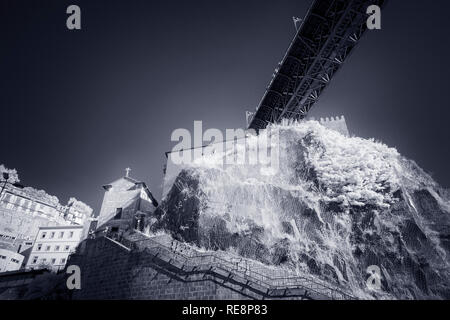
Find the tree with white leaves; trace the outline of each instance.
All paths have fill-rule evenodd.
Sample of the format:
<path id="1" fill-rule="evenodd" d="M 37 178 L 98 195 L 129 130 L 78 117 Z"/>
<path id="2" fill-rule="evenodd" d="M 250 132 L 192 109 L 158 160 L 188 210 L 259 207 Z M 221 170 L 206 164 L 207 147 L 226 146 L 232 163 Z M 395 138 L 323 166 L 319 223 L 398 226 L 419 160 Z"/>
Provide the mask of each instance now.
<path id="1" fill-rule="evenodd" d="M 7 180 L 8 183 L 15 183 L 20 182 L 17 171 L 14 169 L 10 169 L 6 168 L 3 164 L 0 164 L 0 182 L 3 182 Z"/>

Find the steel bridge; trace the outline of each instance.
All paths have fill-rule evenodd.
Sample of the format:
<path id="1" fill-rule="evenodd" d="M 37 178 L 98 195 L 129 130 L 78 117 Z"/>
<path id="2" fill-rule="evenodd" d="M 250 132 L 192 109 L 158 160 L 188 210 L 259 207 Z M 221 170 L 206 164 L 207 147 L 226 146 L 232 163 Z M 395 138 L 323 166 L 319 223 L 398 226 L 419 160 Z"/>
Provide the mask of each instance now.
<path id="1" fill-rule="evenodd" d="M 323 91 L 351 53 L 367 29 L 366 23 L 368 16 L 366 12 L 369 5 L 378 5 L 381 9 L 385 4 L 387 0 L 315 0 L 303 20 L 282 61 L 279 65 L 255 113 L 249 122 L 248 128 L 257 130 L 265 128 L 268 123 L 278 123 L 284 118 L 301 120 L 306 116 Z"/>

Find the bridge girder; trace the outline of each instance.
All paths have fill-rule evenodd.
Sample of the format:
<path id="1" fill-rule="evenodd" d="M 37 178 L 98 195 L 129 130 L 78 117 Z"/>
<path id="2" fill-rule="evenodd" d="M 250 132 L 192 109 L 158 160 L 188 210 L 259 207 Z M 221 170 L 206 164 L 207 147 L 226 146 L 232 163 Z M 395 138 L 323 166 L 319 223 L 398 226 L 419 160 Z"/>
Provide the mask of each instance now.
<path id="1" fill-rule="evenodd" d="M 331 80 L 351 53 L 367 29 L 366 22 L 368 17 L 366 13 L 367 7 L 374 4 L 383 7 L 387 0 L 315 0 L 298 30 L 273 78 L 270 83 L 249 125 L 249 129 L 259 130 L 265 128 L 268 123 L 280 122 L 284 118 L 291 118 L 299 120 L 305 118 Z"/>

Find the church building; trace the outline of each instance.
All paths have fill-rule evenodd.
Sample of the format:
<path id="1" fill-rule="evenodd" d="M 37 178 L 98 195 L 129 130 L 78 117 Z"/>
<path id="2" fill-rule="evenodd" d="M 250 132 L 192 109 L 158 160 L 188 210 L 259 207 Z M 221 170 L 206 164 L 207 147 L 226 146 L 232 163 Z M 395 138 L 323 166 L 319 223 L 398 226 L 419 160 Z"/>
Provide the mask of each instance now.
<path id="1" fill-rule="evenodd" d="M 158 203 L 144 182 L 135 179 L 129 176 L 130 169 L 127 167 L 125 176 L 115 181 L 103 186 L 105 193 L 97 224 L 97 233 L 101 232 L 105 232 L 113 235 L 117 235 L 130 229 L 137 229 L 142 231 L 144 228 L 144 220 L 147 215 L 153 212 L 158 205 Z"/>

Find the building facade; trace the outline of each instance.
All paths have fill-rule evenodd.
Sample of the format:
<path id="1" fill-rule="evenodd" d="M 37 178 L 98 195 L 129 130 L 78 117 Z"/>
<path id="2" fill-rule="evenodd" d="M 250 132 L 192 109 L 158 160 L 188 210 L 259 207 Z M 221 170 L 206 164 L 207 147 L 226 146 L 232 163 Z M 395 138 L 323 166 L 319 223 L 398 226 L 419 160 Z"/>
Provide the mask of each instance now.
<path id="1" fill-rule="evenodd" d="M 71 253 L 74 252 L 77 246 L 82 239 L 83 231 L 84 227 L 77 225 L 70 225 L 66 226 L 40 227 L 35 240 L 34 245 L 30 253 L 26 266 L 27 269 L 37 269 L 48 268 L 54 270 L 59 270 L 64 268 L 68 258 Z"/>
<path id="2" fill-rule="evenodd" d="M 16 252 L 9 250 L 1 248 L 0 249 L 0 273 L 11 271 L 15 271 L 20 269 L 22 265 L 24 258 L 24 256 Z"/>
<path id="3" fill-rule="evenodd" d="M 89 206 L 82 202 L 74 198 L 70 198 L 69 202 L 64 208 L 64 218 L 69 221 L 73 224 L 84 225 L 92 215 L 93 211 Z"/>
<path id="4" fill-rule="evenodd" d="M 127 172 L 127 175 L 109 184 L 103 186 L 105 192 L 97 224 L 97 232 L 102 232 L 104 231 L 116 233 L 124 231 L 133 228 L 142 230 L 144 227 L 144 220 L 146 216 L 153 211 L 159 205 L 145 183 L 129 177 Z"/>
<path id="5" fill-rule="evenodd" d="M 61 205 L 57 197 L 49 195 L 45 191 L 23 186 L 17 183 L 11 184 L 7 183 L 4 189 L 0 196 L 0 243 L 5 243 L 16 246 L 11 250 L 20 252 L 33 245 L 33 242 L 40 227 L 64 226 L 73 225 L 83 225 L 92 216 L 92 209 L 84 203 L 73 198 L 70 199 L 67 205 Z"/>
<path id="6" fill-rule="evenodd" d="M 8 236 L 15 239 L 33 240 L 40 226 L 48 226 L 69 224 L 71 222 L 64 219 L 64 212 L 63 208 L 59 203 L 58 198 L 49 195 L 43 191 L 28 187 L 24 187 L 18 184 L 11 185 L 7 184 L 2 194 L 0 200 L 0 237 L 4 236 Z"/>

